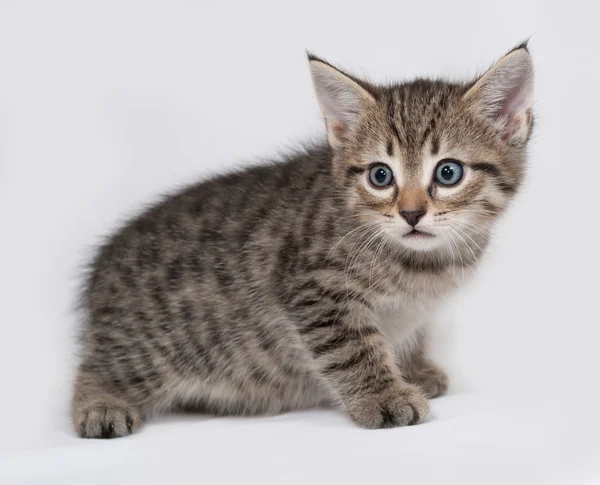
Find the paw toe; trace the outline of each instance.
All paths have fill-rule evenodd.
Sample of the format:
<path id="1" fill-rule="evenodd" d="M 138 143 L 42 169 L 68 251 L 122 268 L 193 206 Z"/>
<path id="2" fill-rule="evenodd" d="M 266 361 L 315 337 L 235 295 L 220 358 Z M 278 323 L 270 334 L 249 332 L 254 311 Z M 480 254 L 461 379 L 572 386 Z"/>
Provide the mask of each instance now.
<path id="1" fill-rule="evenodd" d="M 121 407 L 95 407 L 82 413 L 82 418 L 79 424 L 78 429 L 80 436 L 84 438 L 98 438 L 107 439 L 125 436 L 130 434 L 136 429 L 139 419 L 130 411 Z"/>

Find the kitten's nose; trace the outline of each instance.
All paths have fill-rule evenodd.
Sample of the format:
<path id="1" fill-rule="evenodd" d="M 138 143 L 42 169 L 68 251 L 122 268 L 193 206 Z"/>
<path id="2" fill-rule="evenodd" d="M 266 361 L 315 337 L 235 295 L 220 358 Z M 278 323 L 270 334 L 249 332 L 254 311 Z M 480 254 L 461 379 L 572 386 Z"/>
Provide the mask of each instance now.
<path id="1" fill-rule="evenodd" d="M 403 209 L 400 214 L 407 222 L 407 223 L 413 227 L 417 225 L 420 219 L 427 212 L 424 210 L 411 210 L 407 211 Z"/>

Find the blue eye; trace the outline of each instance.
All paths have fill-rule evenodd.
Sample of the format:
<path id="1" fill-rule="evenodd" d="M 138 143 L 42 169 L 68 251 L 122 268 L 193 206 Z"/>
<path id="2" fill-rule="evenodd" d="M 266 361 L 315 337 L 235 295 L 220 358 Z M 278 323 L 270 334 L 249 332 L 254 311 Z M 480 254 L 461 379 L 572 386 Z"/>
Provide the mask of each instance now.
<path id="1" fill-rule="evenodd" d="M 447 186 L 451 186 L 455 185 L 459 183 L 463 177 L 463 173 L 464 173 L 462 165 L 458 162 L 453 160 L 445 160 L 440 163 L 436 169 L 435 174 L 435 178 L 436 182 L 442 185 Z"/>
<path id="2" fill-rule="evenodd" d="M 372 185 L 377 188 L 383 188 L 390 185 L 393 181 L 393 173 L 390 167 L 384 164 L 375 164 L 370 168 L 369 173 L 369 180 Z"/>

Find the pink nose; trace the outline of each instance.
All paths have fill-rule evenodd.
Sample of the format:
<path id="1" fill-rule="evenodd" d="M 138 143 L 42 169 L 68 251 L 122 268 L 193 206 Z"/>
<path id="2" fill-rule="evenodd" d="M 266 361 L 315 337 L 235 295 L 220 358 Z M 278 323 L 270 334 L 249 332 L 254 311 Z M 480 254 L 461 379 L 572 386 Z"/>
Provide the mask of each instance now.
<path id="1" fill-rule="evenodd" d="M 402 210 L 404 211 L 400 211 L 400 215 L 406 220 L 408 224 L 415 228 L 419 221 L 426 212 L 425 210 L 414 210 L 406 211 Z"/>

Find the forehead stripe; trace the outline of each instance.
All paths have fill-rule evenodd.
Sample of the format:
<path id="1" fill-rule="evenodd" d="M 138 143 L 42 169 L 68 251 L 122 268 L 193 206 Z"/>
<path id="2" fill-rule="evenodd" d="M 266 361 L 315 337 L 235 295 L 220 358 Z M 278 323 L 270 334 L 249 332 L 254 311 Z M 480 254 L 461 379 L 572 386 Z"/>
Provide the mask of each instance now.
<path id="1" fill-rule="evenodd" d="M 388 112 L 390 125 L 397 138 L 399 145 L 402 146 L 401 138 L 395 123 L 394 117 L 395 111 L 394 99 L 393 92 L 390 92 L 388 107 Z"/>

